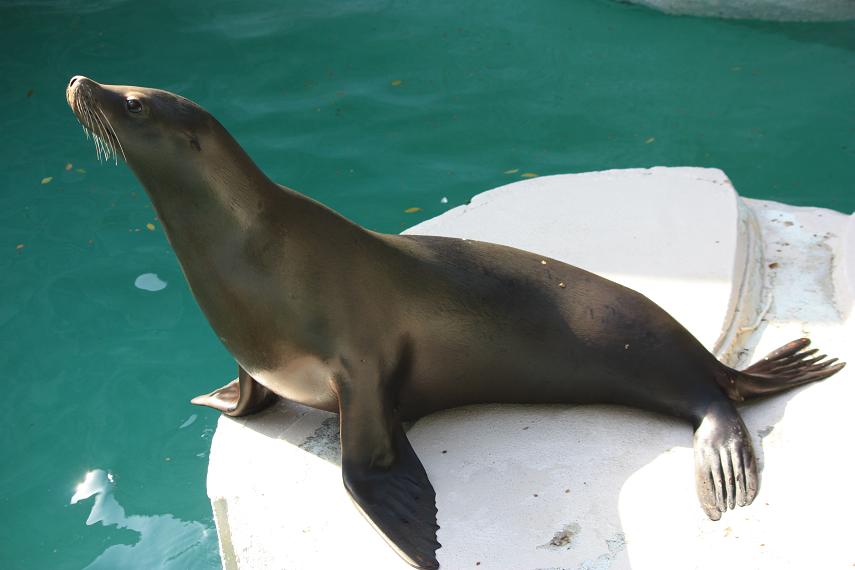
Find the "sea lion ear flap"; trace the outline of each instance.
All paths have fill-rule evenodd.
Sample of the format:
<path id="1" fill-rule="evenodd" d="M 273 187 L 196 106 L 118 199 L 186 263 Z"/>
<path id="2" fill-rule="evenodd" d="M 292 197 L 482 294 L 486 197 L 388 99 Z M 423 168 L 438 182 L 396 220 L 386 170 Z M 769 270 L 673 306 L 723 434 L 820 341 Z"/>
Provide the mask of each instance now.
<path id="1" fill-rule="evenodd" d="M 188 131 L 185 134 L 188 140 L 190 147 L 196 151 L 201 153 L 202 148 L 198 139 L 195 133 Z"/>
<path id="2" fill-rule="evenodd" d="M 390 430 L 383 426 L 378 433 L 375 422 L 357 422 L 342 408 L 341 414 L 342 466 L 344 484 L 355 504 L 365 517 L 406 562 L 419 569 L 435 569 L 439 567 L 435 552 L 440 546 L 436 538 L 438 527 L 436 520 L 435 492 L 422 465 L 407 439 L 399 422 L 394 419 Z"/>

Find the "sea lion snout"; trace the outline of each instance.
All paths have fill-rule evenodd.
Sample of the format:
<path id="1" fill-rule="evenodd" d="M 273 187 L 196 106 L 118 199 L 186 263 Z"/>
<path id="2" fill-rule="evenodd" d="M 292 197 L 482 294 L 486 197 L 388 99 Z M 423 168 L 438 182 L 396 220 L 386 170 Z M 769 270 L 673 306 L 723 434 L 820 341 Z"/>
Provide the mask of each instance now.
<path id="1" fill-rule="evenodd" d="M 124 150 L 113 125 L 110 119 L 114 117 L 109 108 L 114 106 L 116 95 L 110 86 L 103 86 L 85 76 L 75 75 L 70 79 L 66 91 L 67 103 L 86 132 L 88 137 L 90 134 L 94 142 L 99 160 L 111 158 L 118 160 L 119 154 L 126 160 Z"/>
<path id="2" fill-rule="evenodd" d="M 79 93 L 82 86 L 86 84 L 97 85 L 93 80 L 81 75 L 74 75 L 69 82 L 66 91 L 66 96 L 67 102 L 77 115 L 77 111 L 75 108 L 75 101 Z"/>
<path id="3" fill-rule="evenodd" d="M 70 107 L 74 110 L 74 99 L 76 90 L 76 86 L 83 77 L 84 76 L 74 75 L 70 80 L 67 87 L 66 92 L 66 100 Z"/>

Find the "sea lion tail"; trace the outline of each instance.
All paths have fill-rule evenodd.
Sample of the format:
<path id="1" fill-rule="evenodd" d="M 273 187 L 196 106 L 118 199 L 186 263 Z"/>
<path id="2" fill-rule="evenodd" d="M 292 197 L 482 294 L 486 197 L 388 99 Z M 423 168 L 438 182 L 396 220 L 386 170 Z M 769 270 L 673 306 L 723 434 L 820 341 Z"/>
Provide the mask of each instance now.
<path id="1" fill-rule="evenodd" d="M 725 382 L 724 389 L 730 399 L 738 401 L 776 394 L 801 385 L 827 378 L 841 370 L 846 364 L 835 358 L 827 359 L 825 354 L 813 356 L 819 349 L 806 350 L 811 341 L 805 337 L 790 342 L 770 353 L 759 361 L 741 371 L 735 371 Z"/>

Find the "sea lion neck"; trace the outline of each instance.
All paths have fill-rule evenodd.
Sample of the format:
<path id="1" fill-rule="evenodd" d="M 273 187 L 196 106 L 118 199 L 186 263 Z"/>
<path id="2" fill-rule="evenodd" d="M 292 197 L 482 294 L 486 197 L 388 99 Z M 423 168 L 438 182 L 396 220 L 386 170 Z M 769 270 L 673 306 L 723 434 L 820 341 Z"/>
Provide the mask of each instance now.
<path id="1" fill-rule="evenodd" d="M 272 239 L 289 239 L 292 248 L 302 239 L 309 239 L 319 222 L 348 233 L 365 232 L 360 227 L 320 204 L 271 180 L 222 126 L 215 122 L 212 132 L 201 138 L 201 151 L 188 147 L 180 150 L 181 157 L 178 162 L 158 149 L 152 160 L 130 160 L 129 164 L 146 190 L 171 243 L 182 261 L 186 249 L 188 255 L 198 255 L 200 245 L 210 248 L 222 244 L 234 244 L 251 240 L 253 235 L 263 234 Z"/>
<path id="2" fill-rule="evenodd" d="M 180 160 L 156 148 L 150 161 L 130 159 L 129 163 L 148 194 L 194 294 L 200 299 L 224 299 L 227 291 L 250 286 L 263 289 L 284 278 L 281 272 L 273 275 L 264 268 L 279 262 L 284 269 L 296 271 L 318 255 L 327 255 L 333 258 L 346 257 L 355 242 L 361 244 L 372 240 L 369 232 L 310 198 L 277 184 L 268 178 L 224 128 L 216 124 L 217 130 L 200 137 L 201 152 L 187 146 L 179 149 Z M 206 311 L 216 302 L 200 303 Z M 318 229 L 323 227 L 324 239 L 318 240 Z M 213 324 L 220 320 L 208 314 Z"/>
<path id="3" fill-rule="evenodd" d="M 159 150 L 150 157 L 129 160 L 129 165 L 145 188 L 171 241 L 176 246 L 185 238 L 196 240 L 202 238 L 210 242 L 235 238 L 265 220 L 264 213 L 274 206 L 282 207 L 284 202 L 296 200 L 296 196 L 285 196 L 281 188 L 266 176 L 223 127 L 218 126 L 215 136 L 206 137 L 202 150 L 183 149 L 177 161 L 171 152 L 166 156 Z"/>

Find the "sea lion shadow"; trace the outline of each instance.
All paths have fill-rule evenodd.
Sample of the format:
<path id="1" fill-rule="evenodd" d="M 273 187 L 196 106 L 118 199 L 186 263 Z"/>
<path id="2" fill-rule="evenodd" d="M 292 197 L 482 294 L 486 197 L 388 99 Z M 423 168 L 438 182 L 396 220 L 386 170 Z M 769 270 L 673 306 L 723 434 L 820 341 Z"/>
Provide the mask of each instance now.
<path id="1" fill-rule="evenodd" d="M 474 551 L 482 558 L 510 561 L 508 567 L 529 567 L 533 550 L 540 566 L 549 567 L 589 562 L 611 562 L 623 556 L 625 567 L 631 567 L 626 552 L 624 520 L 628 513 L 645 511 L 644 517 L 653 525 L 659 517 L 682 518 L 686 525 L 708 524 L 695 498 L 691 426 L 680 420 L 632 408 L 598 405 L 503 405 L 488 404 L 447 410 L 426 416 L 408 427 L 408 436 L 436 489 L 440 541 L 444 546 L 438 553 L 440 561 L 448 567 L 468 567 Z M 339 416 L 283 400 L 265 412 L 241 419 L 245 427 L 267 438 L 283 441 L 330 463 L 340 465 Z M 744 406 L 744 414 L 762 468 L 762 440 L 783 416 L 792 392 Z M 657 489 L 648 488 L 651 477 L 657 481 Z"/>

